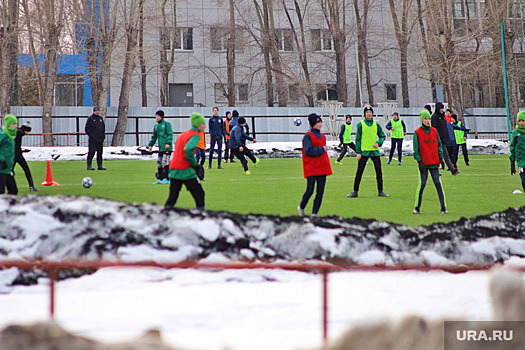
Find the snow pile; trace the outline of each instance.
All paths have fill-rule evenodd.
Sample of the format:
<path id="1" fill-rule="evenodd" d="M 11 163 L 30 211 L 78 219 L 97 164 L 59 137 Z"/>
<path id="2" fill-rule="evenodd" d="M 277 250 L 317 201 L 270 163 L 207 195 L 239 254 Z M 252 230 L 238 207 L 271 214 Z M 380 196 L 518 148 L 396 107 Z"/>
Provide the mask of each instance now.
<path id="1" fill-rule="evenodd" d="M 194 210 L 167 209 L 151 204 L 134 205 L 87 197 L 45 196 L 28 196 L 19 197 L 0 196 L 0 259 L 49 260 L 78 259 L 101 259 L 134 262 L 138 261 L 175 262 L 191 259 L 204 260 L 208 262 L 243 261 L 301 261 L 316 260 L 335 264 L 354 265 L 403 266 L 421 264 L 429 266 L 490 265 L 516 257 L 525 257 L 525 207 L 450 223 L 438 223 L 428 226 L 412 227 L 367 219 L 331 217 L 310 218 L 257 215 L 253 214 L 245 215 L 223 212 L 202 212 Z M 0 290 L 7 291 L 10 284 L 34 284 L 43 273 L 39 271 L 15 273 L 13 269 L 0 271 Z M 73 271 L 62 277 L 81 273 Z"/>
<path id="2" fill-rule="evenodd" d="M 87 155 L 88 147 L 29 147 L 24 155 L 27 161 L 68 160 L 85 160 Z M 256 156 L 263 158 L 294 158 L 303 156 L 301 150 L 302 146 L 302 142 L 262 142 L 249 144 L 248 147 L 253 151 Z M 153 160 L 157 158 L 158 147 L 153 147 L 153 152 L 149 152 L 146 147 L 104 147 L 104 159 L 121 160 Z M 509 154 L 509 150 L 508 143 L 495 140 L 471 140 L 469 139 L 467 143 L 469 153 L 474 155 L 485 154 Z M 328 154 L 331 158 L 338 156 L 340 152 L 339 141 L 327 141 Z M 405 140 L 403 144 L 403 154 L 410 157 L 413 153 L 412 140 Z M 388 139 L 379 150 L 383 156 L 389 154 L 391 144 Z M 350 150 L 348 154 L 355 156 L 354 151 Z"/>

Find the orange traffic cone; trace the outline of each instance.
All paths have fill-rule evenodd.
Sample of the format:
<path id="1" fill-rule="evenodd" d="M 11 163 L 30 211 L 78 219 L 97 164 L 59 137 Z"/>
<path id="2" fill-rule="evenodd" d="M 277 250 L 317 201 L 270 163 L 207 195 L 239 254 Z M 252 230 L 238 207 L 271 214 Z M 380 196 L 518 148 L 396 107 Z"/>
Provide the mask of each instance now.
<path id="1" fill-rule="evenodd" d="M 56 182 L 53 181 L 53 177 L 51 169 L 50 161 L 48 159 L 47 163 L 46 180 L 41 184 L 44 186 L 60 186 L 60 184 Z"/>

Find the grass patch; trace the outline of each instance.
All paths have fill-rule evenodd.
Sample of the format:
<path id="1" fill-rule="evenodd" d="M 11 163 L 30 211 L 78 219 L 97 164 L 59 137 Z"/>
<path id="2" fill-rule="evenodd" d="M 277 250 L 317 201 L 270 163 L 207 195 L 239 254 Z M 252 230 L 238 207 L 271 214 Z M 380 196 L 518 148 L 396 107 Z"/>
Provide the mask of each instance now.
<path id="1" fill-rule="evenodd" d="M 514 189 L 522 190 L 519 176 L 510 176 L 508 156 L 502 155 L 471 156 L 470 167 L 465 166 L 462 160 L 458 163 L 461 173 L 454 178 L 449 172 L 443 172 L 442 181 L 447 203 L 448 215 L 441 214 L 436 191 L 430 176 L 425 191 L 420 215 L 412 215 L 417 184 L 417 165 L 412 157 L 404 157 L 401 167 L 395 162 L 386 166 L 386 158 L 382 159 L 385 192 L 389 194 L 390 198 L 378 198 L 373 164 L 369 161 L 360 186 L 359 199 L 349 199 L 345 196 L 352 191 L 357 162 L 355 157 L 345 157 L 342 166 L 335 165 L 331 158 L 333 173 L 328 179 L 322 206 L 319 214 L 323 216 L 334 215 L 345 217 L 362 217 L 401 223 L 412 226 L 457 220 L 462 217 L 473 217 L 524 205 L 525 195 L 512 195 Z M 257 169 L 250 163 L 251 176 L 245 176 L 239 162 L 224 164 L 225 170 L 218 170 L 214 161 L 214 168 L 206 172 L 206 180 L 202 183 L 206 194 L 206 207 L 210 210 L 221 210 L 242 213 L 259 213 L 284 216 L 297 215 L 296 208 L 307 185 L 302 173 L 302 159 L 262 159 Z M 87 171 L 85 161 L 59 161 L 51 163 L 55 182 L 61 183 L 59 187 L 46 187 L 39 185 L 45 180 L 46 162 L 29 162 L 40 195 L 81 195 L 106 198 L 129 203 L 156 203 L 162 206 L 168 197 L 169 185 L 150 185 L 155 181 L 156 161 L 125 161 L 104 161 L 107 171 Z M 21 169 L 17 166 L 15 170 L 20 195 L 29 194 L 27 182 Z M 176 207 L 191 208 L 195 205 L 189 193 L 183 189 Z M 83 188 L 81 182 L 84 176 L 92 177 L 94 184 L 90 189 Z M 313 196 L 306 209 L 307 214 L 311 211 Z"/>

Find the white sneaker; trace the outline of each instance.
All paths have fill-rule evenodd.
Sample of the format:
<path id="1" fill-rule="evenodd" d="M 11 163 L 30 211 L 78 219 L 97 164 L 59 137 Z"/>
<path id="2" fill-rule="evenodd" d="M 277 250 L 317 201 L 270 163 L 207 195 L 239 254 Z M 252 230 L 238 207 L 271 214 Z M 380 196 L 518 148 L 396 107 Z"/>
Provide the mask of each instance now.
<path id="1" fill-rule="evenodd" d="M 299 214 L 299 216 L 303 217 L 305 216 L 305 212 L 304 209 L 303 209 L 299 206 L 298 205 L 297 210 Z"/>

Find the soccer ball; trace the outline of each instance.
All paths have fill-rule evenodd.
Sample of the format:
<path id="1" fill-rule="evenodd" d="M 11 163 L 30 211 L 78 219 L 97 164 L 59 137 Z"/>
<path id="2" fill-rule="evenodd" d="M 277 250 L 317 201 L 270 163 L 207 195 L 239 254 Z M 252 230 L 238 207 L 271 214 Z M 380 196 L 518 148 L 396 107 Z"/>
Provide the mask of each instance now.
<path id="1" fill-rule="evenodd" d="M 295 117 L 293 123 L 294 121 L 294 125 L 296 126 L 300 126 L 302 123 L 302 122 L 301 118 L 297 117 Z"/>
<path id="2" fill-rule="evenodd" d="M 85 177 L 84 179 L 83 177 L 82 184 L 84 188 L 90 188 L 93 184 L 93 180 L 89 177 Z"/>

